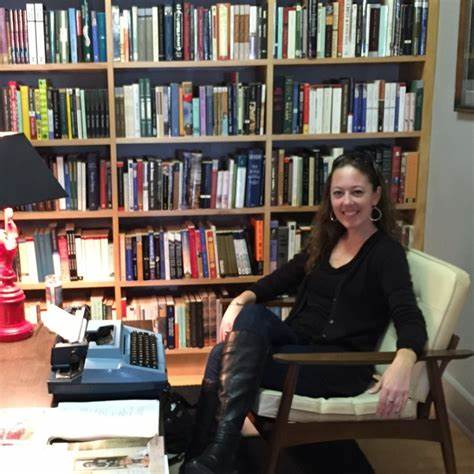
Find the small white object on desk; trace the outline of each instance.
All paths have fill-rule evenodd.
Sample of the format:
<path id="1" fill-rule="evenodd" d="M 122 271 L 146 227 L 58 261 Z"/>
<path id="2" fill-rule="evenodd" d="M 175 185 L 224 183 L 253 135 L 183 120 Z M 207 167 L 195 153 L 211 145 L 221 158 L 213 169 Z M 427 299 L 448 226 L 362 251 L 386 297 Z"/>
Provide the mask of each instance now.
<path id="1" fill-rule="evenodd" d="M 70 343 L 82 341 L 84 337 L 87 326 L 87 320 L 80 314 L 72 314 L 54 305 L 49 305 L 47 311 L 42 314 L 42 320 L 44 325 L 51 331 L 57 334 Z"/>

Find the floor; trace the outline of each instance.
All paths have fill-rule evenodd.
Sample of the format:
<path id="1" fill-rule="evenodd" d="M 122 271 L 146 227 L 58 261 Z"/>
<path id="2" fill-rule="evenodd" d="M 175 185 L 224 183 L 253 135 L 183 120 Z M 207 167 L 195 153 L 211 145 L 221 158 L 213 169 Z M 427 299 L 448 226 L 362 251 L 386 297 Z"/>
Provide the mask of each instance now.
<path id="1" fill-rule="evenodd" d="M 390 440 L 361 440 L 359 444 L 376 474 L 445 474 L 440 447 L 437 443 L 418 441 Z M 321 460 L 325 457 L 331 457 L 331 450 L 334 446 L 321 446 L 313 445 L 294 449 L 282 457 L 279 468 L 279 474 L 363 474 L 371 472 L 369 468 L 351 468 L 351 458 L 354 453 L 349 454 L 346 459 L 341 461 L 338 468 L 332 466 L 327 468 L 327 463 Z M 452 421 L 451 428 L 455 450 L 458 474 L 474 474 L 474 444 Z M 255 436 L 243 439 L 239 455 L 240 462 L 239 474 L 258 474 L 261 464 L 261 457 L 263 442 Z M 178 474 L 178 466 L 171 466 L 170 474 Z M 364 460 L 359 460 L 358 466 L 362 464 Z"/>
<path id="2" fill-rule="evenodd" d="M 398 474 L 402 473 L 419 474 L 445 474 L 440 446 L 433 442 L 401 440 L 394 441 L 380 440 L 361 440 L 359 444 L 374 468 L 377 474 Z M 453 421 L 450 422 L 453 440 L 458 474 L 474 474 L 474 441 L 466 436 Z"/>

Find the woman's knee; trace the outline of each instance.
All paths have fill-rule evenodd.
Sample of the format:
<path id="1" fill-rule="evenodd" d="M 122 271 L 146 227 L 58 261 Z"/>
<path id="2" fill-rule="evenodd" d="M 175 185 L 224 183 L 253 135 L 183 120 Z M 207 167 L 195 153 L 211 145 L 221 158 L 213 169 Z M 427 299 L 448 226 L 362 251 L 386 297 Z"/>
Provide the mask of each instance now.
<path id="1" fill-rule="evenodd" d="M 235 320 L 233 326 L 233 330 L 254 330 L 264 324 L 266 309 L 263 305 L 259 304 L 249 304 L 244 306 Z"/>

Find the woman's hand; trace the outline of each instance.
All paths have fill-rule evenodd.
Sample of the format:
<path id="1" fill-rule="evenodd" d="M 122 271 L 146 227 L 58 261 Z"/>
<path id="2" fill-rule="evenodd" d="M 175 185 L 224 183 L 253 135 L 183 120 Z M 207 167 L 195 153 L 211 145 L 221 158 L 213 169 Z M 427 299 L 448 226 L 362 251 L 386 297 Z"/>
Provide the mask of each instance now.
<path id="1" fill-rule="evenodd" d="M 233 299 L 227 308 L 222 318 L 220 327 L 219 332 L 221 342 L 225 341 L 226 335 L 231 332 L 235 320 L 245 304 L 250 304 L 256 302 L 256 297 L 255 293 L 249 290 L 246 290 Z"/>
<path id="2" fill-rule="evenodd" d="M 219 332 L 220 336 L 220 340 L 221 342 L 225 341 L 226 336 L 232 329 L 234 322 L 244 305 L 237 302 L 236 303 L 234 299 L 229 305 L 226 310 L 222 318 Z"/>
<path id="3" fill-rule="evenodd" d="M 416 361 L 416 354 L 410 349 L 400 349 L 397 353 L 397 355 L 375 386 L 368 392 L 373 393 L 380 391 L 380 395 L 377 410 L 377 415 L 383 418 L 397 417 L 403 409 L 408 398 L 411 376 L 413 367 Z"/>

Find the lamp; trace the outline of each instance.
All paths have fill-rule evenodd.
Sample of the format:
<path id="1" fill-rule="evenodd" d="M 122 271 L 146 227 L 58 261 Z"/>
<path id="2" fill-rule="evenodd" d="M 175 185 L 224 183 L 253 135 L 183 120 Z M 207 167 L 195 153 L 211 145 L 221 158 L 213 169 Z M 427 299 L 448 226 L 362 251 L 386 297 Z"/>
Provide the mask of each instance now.
<path id="1" fill-rule="evenodd" d="M 15 341 L 27 338 L 32 334 L 33 326 L 24 319 L 24 292 L 15 284 L 16 275 L 13 269 L 13 263 L 17 248 L 17 228 L 12 219 L 13 215 L 12 207 L 48 200 L 61 198 L 67 195 L 55 178 L 42 158 L 23 134 L 2 134 L 0 141 L 0 209 L 4 209 L 5 223 L 5 229 L 0 230 L 0 342 Z"/>

